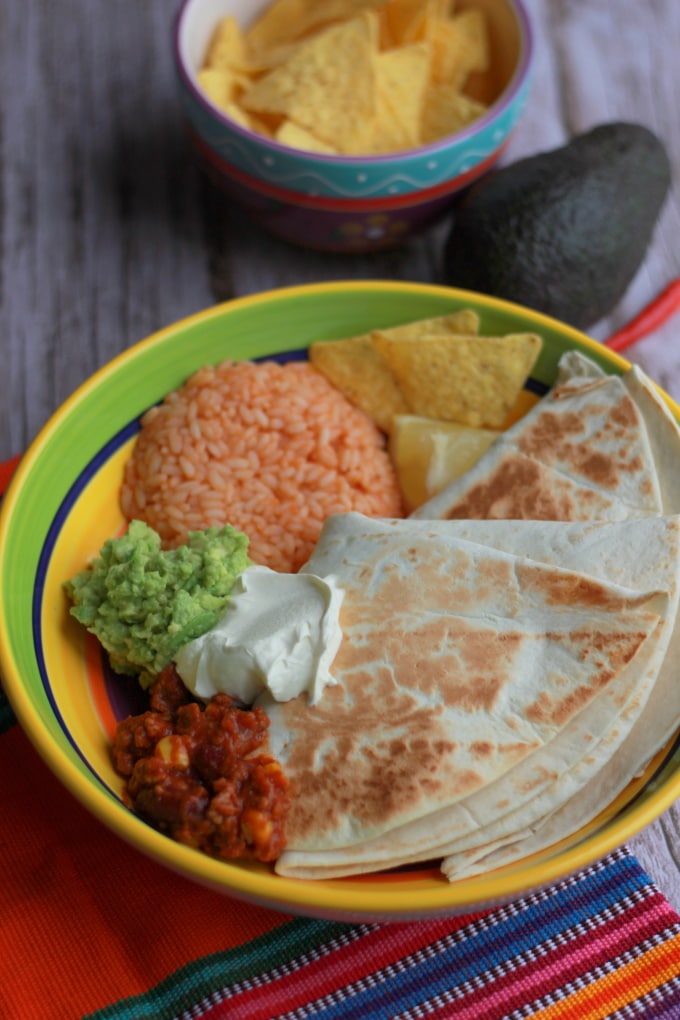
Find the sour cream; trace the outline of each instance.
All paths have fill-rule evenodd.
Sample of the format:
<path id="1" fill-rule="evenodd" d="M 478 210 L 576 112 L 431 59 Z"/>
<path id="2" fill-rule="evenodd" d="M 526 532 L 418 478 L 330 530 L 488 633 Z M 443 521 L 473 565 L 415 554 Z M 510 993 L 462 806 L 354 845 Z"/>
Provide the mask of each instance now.
<path id="1" fill-rule="evenodd" d="M 286 701 L 306 692 L 311 704 L 317 703 L 326 687 L 335 683 L 330 668 L 342 639 L 339 615 L 344 593 L 332 577 L 321 578 L 312 574 L 285 574 L 260 566 L 250 566 L 241 573 L 232 590 L 230 600 L 221 618 L 210 631 L 182 647 L 176 655 L 176 667 L 185 684 L 197 698 L 208 699 L 219 692 L 227 693 L 244 704 L 251 704 L 267 689 L 276 701 Z"/>

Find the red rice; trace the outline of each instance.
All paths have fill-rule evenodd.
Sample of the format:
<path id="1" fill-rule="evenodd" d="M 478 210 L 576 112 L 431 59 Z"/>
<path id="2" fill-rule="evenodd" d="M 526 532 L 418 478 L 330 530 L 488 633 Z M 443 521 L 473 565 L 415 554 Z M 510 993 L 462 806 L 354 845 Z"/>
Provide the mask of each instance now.
<path id="1" fill-rule="evenodd" d="M 308 362 L 293 362 L 283 365 L 270 361 L 257 364 L 243 361 L 202 368 L 143 417 L 141 431 L 125 470 L 120 503 L 126 519 L 142 519 L 160 534 L 166 548 L 184 542 L 187 532 L 228 523 L 249 535 L 252 561 L 280 571 L 295 571 L 308 559 L 328 514 L 353 510 L 372 516 L 401 516 L 403 512 L 396 474 L 387 453 L 383 434 Z"/>

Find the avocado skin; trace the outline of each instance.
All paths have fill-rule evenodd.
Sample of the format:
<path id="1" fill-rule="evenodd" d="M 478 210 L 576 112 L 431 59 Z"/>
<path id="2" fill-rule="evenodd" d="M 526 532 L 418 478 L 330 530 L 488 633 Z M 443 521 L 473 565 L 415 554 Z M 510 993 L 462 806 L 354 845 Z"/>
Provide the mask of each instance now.
<path id="1" fill-rule="evenodd" d="M 471 187 L 455 210 L 453 223 L 445 243 L 443 273 L 446 283 L 520 303 L 583 330 L 604 317 L 619 301 L 640 266 L 671 183 L 671 168 L 666 150 L 656 135 L 640 124 L 617 122 L 600 125 L 554 150 L 527 157 L 502 168 Z"/>

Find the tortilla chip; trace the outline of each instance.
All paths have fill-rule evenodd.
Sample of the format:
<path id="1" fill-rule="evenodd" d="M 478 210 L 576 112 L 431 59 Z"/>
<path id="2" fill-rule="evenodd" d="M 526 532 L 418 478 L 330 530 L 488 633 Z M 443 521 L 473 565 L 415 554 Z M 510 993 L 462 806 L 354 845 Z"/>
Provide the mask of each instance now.
<path id="1" fill-rule="evenodd" d="M 525 389 L 522 389 L 510 409 L 501 427 L 501 431 L 505 431 L 518 421 L 524 417 L 539 400 L 539 396 Z"/>
<path id="2" fill-rule="evenodd" d="M 308 350 L 311 363 L 356 406 L 365 412 L 383 430 L 387 432 L 394 415 L 407 412 L 407 405 L 391 373 L 368 335 L 312 344 Z"/>
<path id="3" fill-rule="evenodd" d="M 394 340 L 414 340 L 431 335 L 463 334 L 469 335 L 478 333 L 480 322 L 479 316 L 473 309 L 461 309 L 461 310 L 441 316 L 415 320 L 404 324 L 379 331 L 384 335 Z"/>
<path id="4" fill-rule="evenodd" d="M 372 342 L 372 333 L 367 333 L 348 338 L 314 343 L 309 347 L 309 358 L 313 365 L 354 404 L 364 411 L 384 431 L 388 432 L 394 416 L 408 411 L 404 397 L 386 363 Z M 470 308 L 443 316 L 418 320 L 383 330 L 381 335 L 394 340 L 410 342 L 433 333 L 457 333 L 474 334 L 479 327 L 479 316 Z"/>
<path id="5" fill-rule="evenodd" d="M 241 123 L 245 122 L 247 118 L 238 106 L 236 116 L 233 109 L 239 96 L 249 84 L 247 77 L 223 67 L 208 67 L 199 70 L 197 76 L 199 84 L 210 101 L 223 111 L 228 113 Z"/>
<path id="6" fill-rule="evenodd" d="M 274 0 L 245 32 L 245 39 L 252 52 L 258 56 L 272 47 L 286 42 L 290 42 L 299 37 L 300 30 L 304 28 L 309 7 L 309 0 Z"/>
<path id="7" fill-rule="evenodd" d="M 259 77 L 288 62 L 301 44 L 297 41 L 293 41 L 271 46 L 265 51 L 250 54 L 250 60 L 249 69 L 255 80 Z"/>
<path id="8" fill-rule="evenodd" d="M 487 109 L 486 105 L 461 93 L 457 87 L 442 83 L 430 82 L 427 88 L 423 108 L 422 127 L 422 141 L 425 143 L 437 140 L 457 132 L 484 114 Z"/>
<path id="9" fill-rule="evenodd" d="M 232 15 L 220 18 L 204 59 L 203 72 L 221 70 L 239 76 L 237 88 L 227 80 L 200 73 L 199 80 L 209 98 L 239 122 L 274 138 L 283 130 L 285 143 L 302 150 L 353 155 L 405 151 L 456 132 L 486 109 L 474 101 L 487 100 L 489 76 L 482 73 L 489 63 L 489 42 L 484 12 L 472 8 L 453 14 L 454 0 L 301 0 L 275 0 L 244 30 Z M 235 102 L 242 112 L 228 108 Z"/>
<path id="10" fill-rule="evenodd" d="M 317 28 L 318 26 L 352 19 L 363 12 L 373 10 L 382 6 L 385 0 L 322 0 L 309 0 L 309 10 L 308 19 L 305 29 L 306 33 Z"/>
<path id="11" fill-rule="evenodd" d="M 380 20 L 381 40 L 384 48 L 404 46 L 425 39 L 428 32 L 428 27 L 437 21 L 448 17 L 448 11 L 451 0 L 389 0 L 380 9 Z"/>
<path id="12" fill-rule="evenodd" d="M 420 142 L 422 109 L 429 77 L 431 57 L 431 47 L 425 41 L 379 53 L 376 57 L 377 92 L 378 100 L 375 122 L 376 134 L 387 124 L 391 125 L 396 138 L 402 137 L 393 147 L 397 149 L 417 146 Z M 377 151 L 388 151 L 383 148 Z"/>
<path id="13" fill-rule="evenodd" d="M 376 109 L 372 119 L 357 124 L 354 133 L 345 139 L 344 154 L 357 155 L 368 152 L 379 154 L 401 151 L 420 145 L 422 100 L 427 84 L 427 68 L 429 64 L 426 44 L 422 43 L 376 55 Z"/>
<path id="14" fill-rule="evenodd" d="M 280 118 L 274 117 L 269 117 L 265 115 L 258 117 L 243 110 L 239 104 L 235 103 L 232 108 L 225 111 L 239 123 L 253 131 L 257 132 L 267 137 L 274 138 L 281 122 Z"/>
<path id="15" fill-rule="evenodd" d="M 500 428 L 514 404 L 541 350 L 542 340 L 535 334 L 512 334 L 496 337 L 433 335 L 423 337 L 416 343 L 393 338 L 383 332 L 372 332 L 373 344 L 383 357 L 398 385 L 411 412 L 476 427 Z"/>
<path id="16" fill-rule="evenodd" d="M 293 148 L 327 154 L 337 154 L 337 149 L 325 143 L 304 128 L 289 120 L 284 120 L 274 135 L 277 141 Z"/>
<path id="17" fill-rule="evenodd" d="M 204 67 L 246 71 L 250 68 L 250 63 L 247 52 L 246 42 L 239 23 L 233 16 L 225 16 L 219 21 L 211 39 L 204 63 Z"/>
<path id="18" fill-rule="evenodd" d="M 271 52 L 284 46 L 297 43 L 330 26 L 353 18 L 365 11 L 379 6 L 385 0 L 325 0 L 321 3 L 317 0 L 276 0 L 253 23 L 245 32 L 245 38 L 252 55 L 258 60 L 267 60 Z"/>
<path id="19" fill-rule="evenodd" d="M 424 337 L 434 335 L 470 335 L 478 333 L 480 321 L 479 316 L 473 309 L 462 309 L 459 311 L 436 317 L 424 318 L 379 331 L 391 339 L 403 341 L 410 340 L 418 340 Z"/>
<path id="20" fill-rule="evenodd" d="M 240 106 L 239 99 L 248 83 L 246 78 L 239 73 L 223 68 L 212 67 L 199 70 L 197 77 L 200 85 L 209 100 L 225 114 L 241 126 L 264 135 L 273 136 L 273 132 L 264 121 L 249 114 Z"/>
<path id="21" fill-rule="evenodd" d="M 380 155 L 410 149 L 414 144 L 403 123 L 395 113 L 394 108 L 389 105 L 379 91 L 376 96 L 376 112 L 371 120 L 357 125 L 353 134 L 345 139 L 343 154 L 356 156 L 369 153 Z"/>
<path id="22" fill-rule="evenodd" d="M 487 71 L 489 66 L 489 44 L 486 24 L 482 10 L 468 10 L 451 19 L 441 20 L 433 25 L 427 36 L 433 47 L 432 68 L 432 77 L 435 82 L 444 82 L 462 90 L 469 74 L 475 71 Z"/>
<path id="23" fill-rule="evenodd" d="M 330 28 L 300 44 L 288 61 L 255 82 L 242 98 L 242 105 L 251 112 L 281 114 L 312 133 L 323 141 L 343 151 L 345 139 L 354 135 L 357 123 L 372 119 L 376 106 L 376 82 L 374 55 L 376 49 L 377 25 L 373 13 L 368 11 L 359 17 Z"/>

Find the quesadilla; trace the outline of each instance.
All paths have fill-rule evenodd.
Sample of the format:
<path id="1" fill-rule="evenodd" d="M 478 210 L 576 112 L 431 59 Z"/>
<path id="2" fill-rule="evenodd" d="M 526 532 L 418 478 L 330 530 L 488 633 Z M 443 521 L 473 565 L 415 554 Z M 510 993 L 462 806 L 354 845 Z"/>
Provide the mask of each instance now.
<path id="1" fill-rule="evenodd" d="M 487 522 L 485 534 L 464 536 L 470 522 L 374 521 L 352 513 L 330 518 L 306 570 L 321 576 L 333 574 L 346 592 L 341 615 L 343 640 L 332 667 L 337 682 L 313 708 L 302 697 L 283 704 L 261 702 L 270 716 L 270 748 L 288 775 L 293 803 L 287 825 L 287 848 L 275 866 L 280 873 L 309 877 L 351 874 L 444 855 L 451 844 L 547 791 L 550 810 L 556 807 L 554 784 L 585 756 L 594 759 L 580 783 L 602 764 L 591 750 L 609 739 L 609 752 L 625 737 L 651 691 L 669 638 L 678 588 L 678 521 L 654 516 L 614 525 Z M 622 541 L 645 550 L 649 568 L 641 584 L 619 555 Z"/>
<path id="2" fill-rule="evenodd" d="M 676 514 L 680 509 L 680 477 L 676 467 L 680 456 L 680 428 L 652 381 L 635 365 L 614 384 L 607 383 L 610 405 L 601 406 L 606 378 L 596 364 L 573 350 L 562 358 L 555 391 L 542 400 L 475 468 L 413 514 L 417 517 L 493 516 L 525 519 L 542 516 L 559 520 L 572 520 L 590 516 L 599 520 L 621 519 L 649 513 Z M 601 749 L 602 766 L 590 774 L 583 791 L 569 800 L 567 783 L 560 782 L 561 796 L 544 815 L 545 800 L 535 799 L 530 829 L 512 831 L 511 816 L 486 828 L 487 843 L 469 836 L 459 839 L 442 866 L 450 878 L 468 876 L 544 849 L 595 819 L 647 765 L 680 725 L 680 704 L 675 665 L 680 655 L 680 630 L 676 601 L 672 614 L 673 623 L 667 652 L 649 696 L 621 744 L 604 743 Z M 576 453 L 589 453 L 602 467 L 597 490 L 600 501 L 609 505 L 596 507 L 581 495 L 571 505 L 545 512 L 546 502 L 539 499 L 539 484 L 549 491 L 555 483 L 563 483 L 565 445 L 556 426 L 561 415 L 568 435 L 579 427 L 598 438 L 596 427 L 572 419 L 574 393 L 581 402 L 581 413 L 595 423 L 604 416 L 618 423 L 621 444 L 631 440 L 638 455 L 627 459 L 628 470 L 616 470 L 627 463 L 618 456 L 608 462 L 599 442 Z M 503 499 L 499 498 L 509 478 L 508 463 L 513 457 L 530 457 L 534 480 L 533 497 L 530 491 L 517 492 L 511 484 Z M 643 549 L 636 553 L 627 543 L 621 553 L 635 577 L 645 561 Z M 534 442 L 542 434 L 542 443 Z"/>
<path id="3" fill-rule="evenodd" d="M 576 796 L 562 797 L 551 805 L 547 813 L 536 812 L 537 817 L 528 830 L 521 832 L 505 828 L 505 836 L 497 838 L 496 847 L 479 842 L 476 846 L 460 844 L 448 851 L 452 855 L 441 866 L 449 878 L 460 878 L 476 874 L 543 850 L 592 822 L 613 802 L 632 780 L 642 774 L 656 754 L 663 748 L 680 726 L 680 695 L 677 664 L 680 660 L 680 622 L 678 618 L 678 597 L 672 600 L 671 632 L 663 662 L 646 701 L 634 715 L 631 725 L 620 744 L 604 744 L 600 767 L 588 776 L 587 783 Z M 631 564 L 632 572 L 637 573 L 641 561 L 630 557 L 627 550 L 623 558 Z"/>
<path id="4" fill-rule="evenodd" d="M 662 415 L 658 407 L 650 408 L 651 388 L 637 368 L 622 377 L 605 374 L 594 362 L 573 349 L 561 357 L 556 385 L 525 416 L 500 435 L 475 466 L 413 512 L 412 517 L 426 519 L 496 519 L 525 518 L 549 520 L 618 520 L 644 513 L 661 513 L 664 508 L 655 456 L 663 440 L 657 441 L 653 451 L 649 425 Z M 643 408 L 638 401 L 641 391 L 646 396 Z M 679 503 L 665 511 L 680 511 Z"/>

